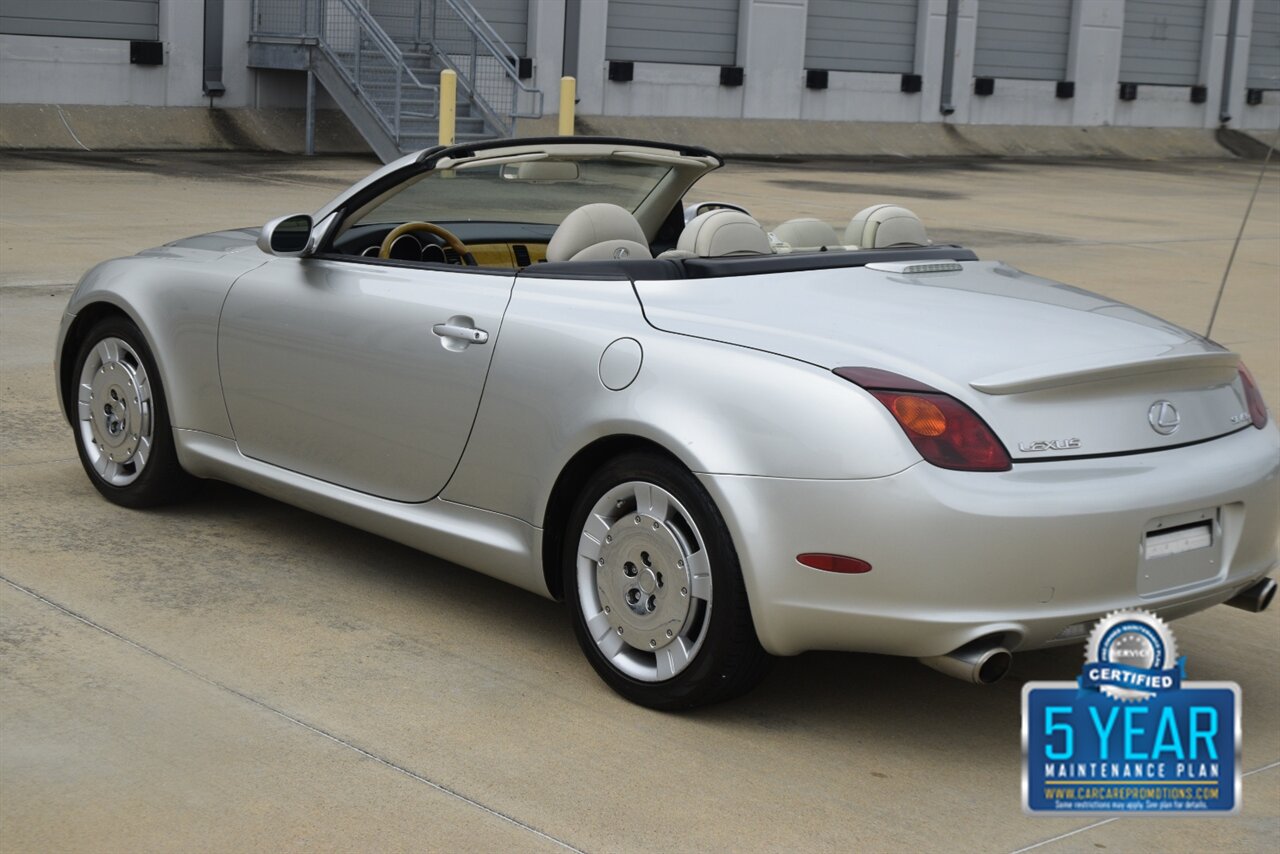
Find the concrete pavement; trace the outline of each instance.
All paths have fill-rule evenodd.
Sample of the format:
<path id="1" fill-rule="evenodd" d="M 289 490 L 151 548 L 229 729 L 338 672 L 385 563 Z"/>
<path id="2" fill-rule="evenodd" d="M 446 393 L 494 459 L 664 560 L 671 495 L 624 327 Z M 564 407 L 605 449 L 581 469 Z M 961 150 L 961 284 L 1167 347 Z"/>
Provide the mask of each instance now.
<path id="1" fill-rule="evenodd" d="M 366 160 L 195 154 L 6 155 L 0 157 L 0 675 L 0 846 L 5 850 L 539 850 L 569 847 L 591 852 L 724 850 L 1269 851 L 1280 833 L 1280 679 L 1275 666 L 1280 609 L 1258 616 L 1220 607 L 1173 625 L 1193 679 L 1234 679 L 1244 690 L 1244 811 L 1230 819 L 1030 818 L 1019 810 L 1019 690 L 1027 679 L 1070 679 L 1079 668 L 1080 648 L 1016 655 L 1012 677 L 986 690 L 967 686 L 904 659 L 822 653 L 781 660 L 758 691 L 731 704 L 680 715 L 654 713 L 620 701 L 599 682 L 575 645 L 562 607 L 375 537 L 225 485 L 209 484 L 184 505 L 136 513 L 105 504 L 86 481 L 54 401 L 50 364 L 54 329 L 75 277 L 95 261 L 200 231 L 261 222 L 282 212 L 313 209 L 374 164 Z M 842 222 L 865 204 L 893 199 L 919 212 L 937 240 L 959 239 L 986 257 L 1109 294 L 1201 330 L 1259 167 L 1230 161 L 1122 164 L 967 162 L 871 166 L 856 163 L 738 164 L 708 178 L 698 196 L 744 202 L 766 225 L 799 215 Z M 1274 410 L 1280 403 L 1280 178 L 1268 177 L 1242 243 L 1214 337 L 1245 354 Z"/>

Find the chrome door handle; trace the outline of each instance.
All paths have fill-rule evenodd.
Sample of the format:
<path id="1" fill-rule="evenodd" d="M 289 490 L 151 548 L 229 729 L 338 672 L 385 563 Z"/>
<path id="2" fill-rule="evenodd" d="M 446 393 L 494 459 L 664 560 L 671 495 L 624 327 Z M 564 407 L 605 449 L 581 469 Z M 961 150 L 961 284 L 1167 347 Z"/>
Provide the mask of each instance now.
<path id="1" fill-rule="evenodd" d="M 489 335 L 487 331 L 475 327 L 473 318 L 463 316 L 453 316 L 446 322 L 433 325 L 432 330 L 435 335 L 443 339 L 441 343 L 448 349 L 463 349 L 472 344 L 478 345 L 488 343 Z"/>
<path id="2" fill-rule="evenodd" d="M 483 344 L 488 342 L 488 332 L 477 328 L 446 323 L 433 325 L 433 333 L 443 338 L 451 338 L 468 343 Z"/>

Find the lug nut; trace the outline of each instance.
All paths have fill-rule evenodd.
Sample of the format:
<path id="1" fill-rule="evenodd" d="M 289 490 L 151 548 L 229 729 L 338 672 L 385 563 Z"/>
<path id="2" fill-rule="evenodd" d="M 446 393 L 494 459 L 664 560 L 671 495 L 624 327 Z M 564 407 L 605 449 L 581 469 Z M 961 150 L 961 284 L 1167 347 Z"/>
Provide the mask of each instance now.
<path id="1" fill-rule="evenodd" d="M 638 525 L 639 524 L 640 524 L 642 520 L 641 516 L 638 515 L 634 517 L 634 523 Z"/>
<path id="2" fill-rule="evenodd" d="M 651 648 L 656 648 L 657 644 L 657 643 L 656 639 L 650 639 L 649 644 Z"/>
<path id="3" fill-rule="evenodd" d="M 688 594 L 687 588 L 682 587 L 680 592 L 682 596 L 687 596 Z"/>
<path id="4" fill-rule="evenodd" d="M 672 638 L 673 636 L 673 631 L 669 629 L 667 629 L 665 634 L 668 639 Z"/>
<path id="5" fill-rule="evenodd" d="M 652 526 L 654 530 L 658 530 L 660 526 L 658 522 L 655 521 Z"/>
<path id="6" fill-rule="evenodd" d="M 624 631 L 623 627 L 619 626 L 618 628 L 617 626 L 616 632 L 619 636 L 623 635 Z"/>

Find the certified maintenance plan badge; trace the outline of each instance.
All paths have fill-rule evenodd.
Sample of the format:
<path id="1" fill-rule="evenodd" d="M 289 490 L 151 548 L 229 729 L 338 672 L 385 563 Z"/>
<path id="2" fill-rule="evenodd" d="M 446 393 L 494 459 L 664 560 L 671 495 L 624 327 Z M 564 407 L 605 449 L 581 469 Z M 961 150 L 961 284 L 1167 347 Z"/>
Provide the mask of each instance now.
<path id="1" fill-rule="evenodd" d="M 1185 661 L 1177 657 L 1176 643 L 1169 627 L 1158 617 L 1144 610 L 1128 609 L 1111 613 L 1097 623 L 1086 644 L 1085 665 L 1077 682 L 1032 682 L 1024 685 L 1022 707 L 1022 803 L 1029 814 L 1096 813 L 1225 815 L 1239 812 L 1241 799 L 1240 736 L 1240 688 L 1233 682 L 1184 682 Z"/>

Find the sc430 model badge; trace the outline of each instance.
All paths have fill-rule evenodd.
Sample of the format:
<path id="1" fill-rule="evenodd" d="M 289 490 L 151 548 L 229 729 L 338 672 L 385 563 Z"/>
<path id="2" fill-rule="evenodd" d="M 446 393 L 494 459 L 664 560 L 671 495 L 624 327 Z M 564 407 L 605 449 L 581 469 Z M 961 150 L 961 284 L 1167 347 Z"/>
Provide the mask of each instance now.
<path id="1" fill-rule="evenodd" d="M 1023 689 L 1022 743 L 1023 749 L 1022 802 L 1028 814 L 1097 813 L 1132 813 L 1225 815 L 1238 812 L 1241 804 L 1240 733 L 1240 689 L 1235 683 L 1185 681 L 1185 659 L 1179 658 L 1173 633 L 1160 617 L 1139 608 L 1112 612 L 1096 624 L 1086 645 L 1085 664 L 1076 682 L 1028 682 Z"/>
<path id="2" fill-rule="evenodd" d="M 1067 439 L 1039 440 L 1026 443 L 1019 443 L 1019 449 L 1024 452 L 1064 451 L 1077 449 L 1081 447 L 1081 440 L 1077 438 Z"/>

